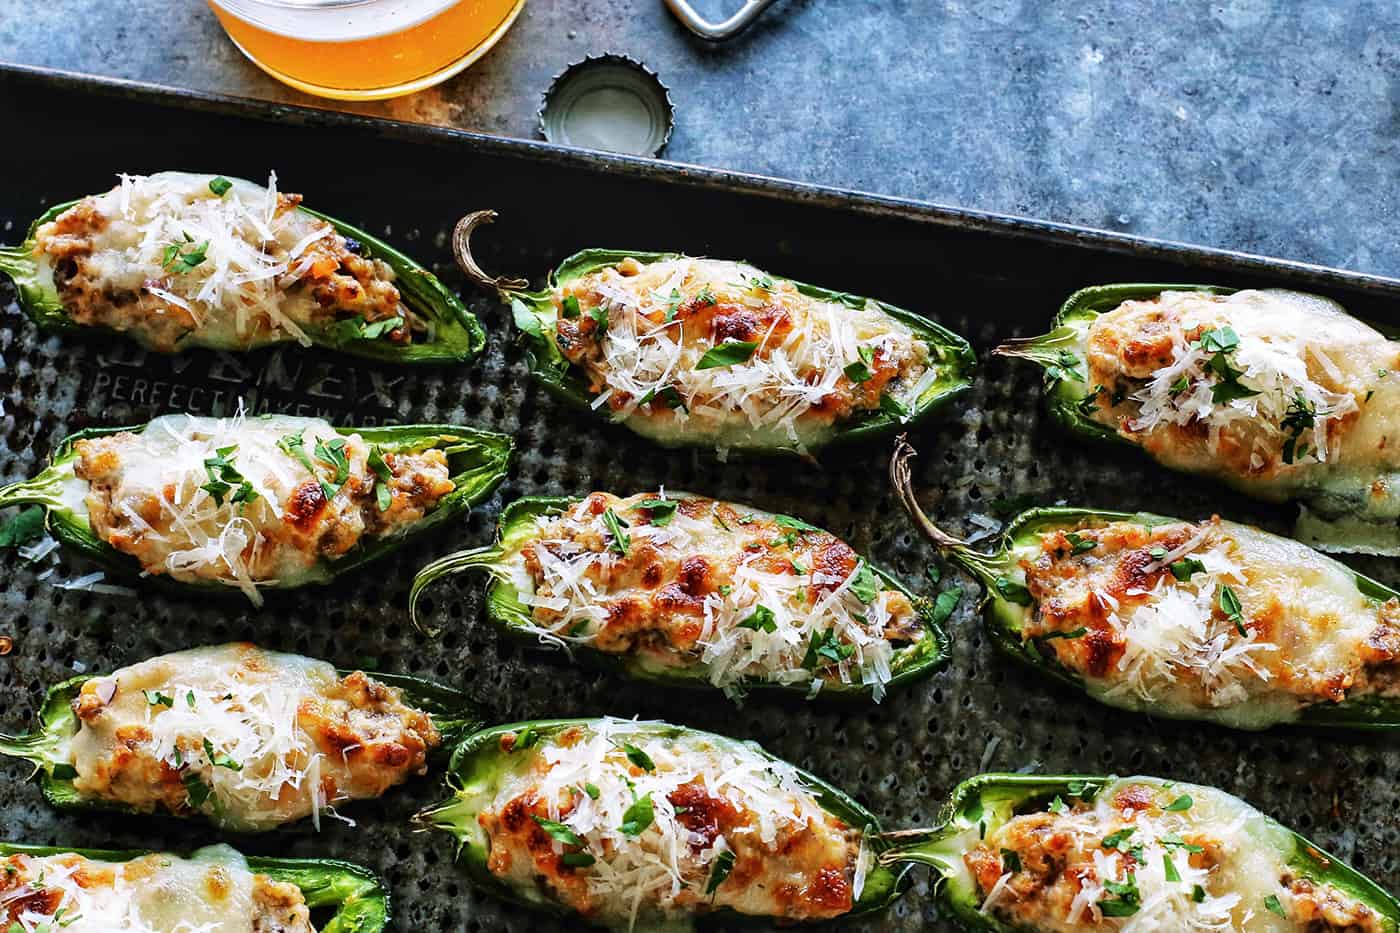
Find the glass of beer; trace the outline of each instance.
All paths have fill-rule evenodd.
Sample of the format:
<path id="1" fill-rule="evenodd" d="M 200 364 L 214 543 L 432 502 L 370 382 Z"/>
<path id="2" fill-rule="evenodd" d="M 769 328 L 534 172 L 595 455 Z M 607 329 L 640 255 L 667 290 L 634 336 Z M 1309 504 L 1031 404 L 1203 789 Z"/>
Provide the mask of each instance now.
<path id="1" fill-rule="evenodd" d="M 284 83 L 313 95 L 346 100 L 380 99 L 410 93 L 435 85 L 469 66 L 493 47 L 518 16 L 526 0 L 207 0 L 235 45 L 257 66 Z"/>

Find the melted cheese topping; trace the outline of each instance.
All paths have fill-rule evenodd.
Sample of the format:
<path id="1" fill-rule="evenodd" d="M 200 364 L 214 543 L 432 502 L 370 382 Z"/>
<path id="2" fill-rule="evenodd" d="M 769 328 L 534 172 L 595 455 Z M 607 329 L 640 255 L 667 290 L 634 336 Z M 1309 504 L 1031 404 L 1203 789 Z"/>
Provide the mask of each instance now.
<path id="1" fill-rule="evenodd" d="M 651 724 L 603 718 L 593 728 L 573 728 L 543 740 L 526 754 L 516 750 L 517 761 L 479 820 L 490 841 L 489 870 L 509 883 L 526 889 L 539 883 L 547 896 L 600 923 L 629 927 L 658 916 L 700 913 L 723 907 L 752 915 L 798 919 L 833 917 L 848 912 L 860 893 L 857 867 L 863 834 L 823 810 L 796 770 L 737 743 L 717 741 L 701 733 L 675 739 L 646 731 Z M 510 752 L 524 733 L 508 734 L 502 746 Z M 561 833 L 542 821 L 553 821 L 567 830 Z"/>
<path id="2" fill-rule="evenodd" d="M 883 395 L 910 411 L 921 393 L 939 377 L 929 345 L 872 301 L 859 308 L 803 295 L 792 282 L 772 278 L 746 263 L 680 257 L 646 264 L 630 259 L 572 281 L 555 291 L 556 342 L 566 358 L 584 368 L 596 396 L 594 407 L 606 406 L 637 432 L 662 440 L 682 433 L 712 439 L 719 446 L 792 446 L 800 449 L 828 440 L 839 422 L 880 408 Z M 726 344 L 753 344 L 722 365 L 703 367 L 706 354 Z M 580 314 L 570 317 L 575 300 Z"/>
<path id="3" fill-rule="evenodd" d="M 310 815 L 318 824 L 321 813 L 344 801 L 377 797 L 415 773 L 425 773 L 427 753 L 441 741 L 428 715 L 404 704 L 398 691 L 357 672 L 341 678 L 328 662 L 263 650 L 244 643 L 184 651 L 155 658 L 86 682 L 73 705 L 80 727 L 67 746 L 67 761 L 77 772 L 73 787 L 82 795 L 127 805 L 148 813 L 159 808 L 176 814 L 203 813 L 222 826 L 242 830 L 266 830 Z"/>
<path id="4" fill-rule="evenodd" d="M 241 414 L 228 420 L 175 414 L 156 419 L 138 434 L 122 433 L 76 442 L 76 476 L 88 486 L 81 510 L 101 540 L 139 560 L 144 570 L 186 582 L 214 582 L 239 588 L 256 604 L 262 604 L 258 588 L 327 579 L 326 562 L 341 557 L 364 539 L 400 535 L 453 489 L 445 455 L 435 449 L 415 454 L 377 452 L 358 435 L 340 435 L 324 420 L 278 416 L 246 420 Z M 389 479 L 369 461 L 373 454 L 381 458 Z M 387 508 L 381 508 L 381 485 L 388 492 Z"/>
<path id="5" fill-rule="evenodd" d="M 400 302 L 389 265 L 358 256 L 331 224 L 296 208 L 300 195 L 279 195 L 274 172 L 264 188 L 236 179 L 222 195 L 211 189 L 215 176 L 167 172 L 148 176 L 121 175 L 119 185 L 107 193 L 87 199 L 36 231 L 36 254 L 41 278 L 57 288 L 75 322 L 112 327 L 166 353 L 192 344 L 239 350 L 290 340 L 310 346 L 308 330 L 328 327 L 340 316 L 399 323 L 377 328 L 376 338 L 407 340 L 409 325 L 422 326 Z"/>
<path id="6" fill-rule="evenodd" d="M 703 497 L 680 494 L 640 494 L 624 499 L 596 492 L 561 514 L 540 516 L 530 533 L 511 535 L 504 559 L 510 581 L 533 616 L 530 629 L 548 642 L 587 645 L 609 653 L 634 656 L 652 669 L 698 668 L 711 683 L 738 697 L 746 681 L 809 685 L 814 694 L 827 682 L 870 684 L 878 701 L 892 676 L 896 642 L 913 642 L 923 635 L 921 622 L 907 596 L 885 586 L 845 542 L 800 521 Z"/>
<path id="7" fill-rule="evenodd" d="M 1394 661 L 1400 658 L 1400 601 L 1378 602 L 1362 594 L 1346 568 L 1296 542 L 1216 518 L 1202 524 L 1172 523 L 1154 526 L 1122 522 L 1052 530 L 1015 552 L 1036 606 L 1027 609 L 1020 636 L 1081 677 L 1092 695 L 1115 705 L 1176 716 L 1211 711 L 1230 724 L 1254 729 L 1293 719 L 1308 705 L 1377 695 L 1400 696 Z"/>
<path id="8" fill-rule="evenodd" d="M 104 862 L 72 853 L 47 856 L 13 855 L 0 860 L 0 920 L 11 933 L 214 933 L 314 933 L 300 889 L 250 872 L 242 855 L 225 845 L 203 848 L 188 858 L 156 853 L 123 862 Z"/>
<path id="9" fill-rule="evenodd" d="M 1400 497 L 1387 488 L 1371 489 L 1377 474 L 1400 467 L 1395 451 L 1400 449 L 1400 348 L 1323 298 L 1282 291 L 1241 291 L 1228 296 L 1168 291 L 1151 300 L 1131 300 L 1097 317 L 1086 329 L 1082 350 L 1088 361 L 1087 383 L 1096 393 L 1087 414 L 1172 467 L 1250 482 L 1252 493 L 1280 499 L 1292 497 L 1299 489 L 1336 486 L 1359 507 L 1373 508 L 1390 517 L 1400 514 Z"/>
<path id="10" fill-rule="evenodd" d="M 1113 784 L 1088 803 L 1073 799 L 1056 806 L 1063 812 L 1034 812 L 1013 817 L 978 840 L 973 828 L 963 863 L 978 891 L 981 912 L 1003 921 L 1053 933 L 1100 930 L 1146 933 L 1154 931 L 1238 931 L 1242 933 L 1280 933 L 1290 931 L 1365 933 L 1382 929 L 1379 916 L 1344 891 L 1294 875 L 1284 858 L 1294 848 L 1293 837 L 1239 799 L 1209 787 L 1128 779 Z"/>

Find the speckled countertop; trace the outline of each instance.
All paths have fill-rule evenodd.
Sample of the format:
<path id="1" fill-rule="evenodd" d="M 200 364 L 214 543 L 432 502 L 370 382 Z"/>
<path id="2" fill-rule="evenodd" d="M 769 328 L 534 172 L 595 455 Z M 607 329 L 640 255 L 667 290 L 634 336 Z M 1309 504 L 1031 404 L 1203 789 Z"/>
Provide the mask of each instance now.
<path id="1" fill-rule="evenodd" d="M 361 111 L 512 136 L 534 136 L 536 100 L 552 75 L 573 59 L 606 50 L 628 53 L 653 65 L 672 88 L 679 120 L 668 156 L 682 161 L 1269 254 L 1389 275 L 1400 275 L 1397 172 L 1400 168 L 1400 7 L 1388 0 L 1081 0 L 1075 4 L 1034 0 L 782 0 L 746 36 L 718 48 L 687 34 L 657 0 L 530 0 L 520 20 L 500 46 L 470 70 L 432 92 L 358 107 Z M 264 77 L 226 41 L 207 6 L 190 0 L 8 0 L 0 3 L 0 60 L 66 68 L 264 98 L 319 104 Z M 716 17 L 738 6 L 736 0 L 701 0 L 698 7 Z"/>

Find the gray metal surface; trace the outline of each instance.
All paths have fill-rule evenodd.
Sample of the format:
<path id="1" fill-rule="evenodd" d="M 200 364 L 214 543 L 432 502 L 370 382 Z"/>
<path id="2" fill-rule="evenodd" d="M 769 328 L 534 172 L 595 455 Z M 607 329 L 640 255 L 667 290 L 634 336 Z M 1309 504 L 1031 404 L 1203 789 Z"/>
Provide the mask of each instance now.
<path id="1" fill-rule="evenodd" d="M 1236 249 L 1385 274 L 1400 274 L 1395 172 L 1400 150 L 1400 6 L 1387 0 L 845 0 L 785 0 L 768 9 L 747 33 L 718 47 L 689 35 L 658 0 L 530 0 L 517 24 L 495 51 L 441 88 L 396 101 L 351 107 L 358 112 L 524 138 L 538 135 L 534 115 L 540 93 L 568 62 L 608 50 L 647 61 L 675 91 L 679 122 L 669 155 L 681 161 Z M 6 0 L 0 3 L 0 59 L 278 101 L 338 107 L 285 88 L 242 59 L 204 3 L 163 0 Z M 719 20 L 739 7 L 739 0 L 695 0 L 699 11 Z"/>
<path id="2" fill-rule="evenodd" d="M 41 337 L 0 285 L 0 482 L 34 474 L 59 438 L 80 427 L 135 422 L 172 409 L 213 410 L 238 398 L 325 413 L 337 422 L 457 420 L 515 433 L 520 452 L 505 486 L 483 508 L 354 581 L 274 600 L 259 612 L 238 601 L 141 592 L 134 598 L 66 592 L 51 585 L 90 568 L 65 556 L 49 579 L 10 553 L 0 557 L 0 633 L 15 637 L 15 652 L 0 660 L 0 731 L 26 727 L 47 683 L 186 646 L 243 637 L 353 666 L 372 659 L 384 670 L 423 674 L 465 687 L 501 719 L 602 714 L 653 716 L 751 739 L 849 790 L 895 829 L 926 824 L 958 780 L 986 769 L 1149 773 L 1215 784 L 1240 794 L 1395 889 L 1400 887 L 1395 811 L 1400 749 L 1392 738 L 1288 730 L 1257 736 L 1118 713 L 1032 678 L 993 655 L 973 614 L 971 582 L 949 573 L 969 595 L 950 623 L 954 660 L 944 671 L 875 707 L 838 707 L 755 698 L 738 710 L 717 696 L 677 695 L 570 668 L 564 659 L 498 637 L 482 616 L 480 579 L 459 578 L 431 592 L 439 637 L 416 633 L 405 615 L 407 585 L 416 567 L 449 549 L 486 542 L 501 504 L 519 495 L 641 490 L 663 483 L 795 514 L 835 530 L 926 592 L 929 556 L 885 486 L 886 447 L 872 447 L 812 464 L 739 461 L 719 465 L 703 453 L 667 452 L 566 410 L 530 383 L 506 313 L 487 295 L 465 292 L 490 333 L 488 352 L 471 368 L 415 372 L 287 351 L 236 358 L 201 353 L 163 360 L 113 342 Z M 834 193 L 396 127 L 366 126 L 324 115 L 227 107 L 167 97 L 159 107 L 137 92 L 97 98 L 59 82 L 0 75 L 0 125 L 22 125 L 46 145 L 0 155 L 0 229 L 13 241 L 44 204 L 108 186 L 112 173 L 180 166 L 258 177 L 275 165 L 283 187 L 406 248 L 460 287 L 445 240 L 452 223 L 469 208 L 498 207 L 503 218 L 479 238 L 486 269 L 539 275 L 574 249 L 590 245 L 665 247 L 747 258 L 778 273 L 876 295 L 929 314 L 985 347 L 1011 334 L 1040 330 L 1066 292 L 1092 281 L 1210 279 L 1238 285 L 1319 283 L 1358 313 L 1396 323 L 1397 283 L 890 203 L 847 198 Z M 1007 496 L 1202 516 L 1214 511 L 1285 530 L 1287 512 L 1250 503 L 1206 483 L 1170 474 L 1136 456 L 1067 439 L 1040 414 L 1038 377 L 1030 368 L 988 361 L 974 392 L 916 434 L 918 488 L 927 507 L 959 530 Z M 480 896 L 453 867 L 448 837 L 408 833 L 406 817 L 442 794 L 437 774 L 379 801 L 346 809 L 359 823 L 231 840 L 250 852 L 349 857 L 377 868 L 391 884 L 398 930 L 548 930 L 572 928 Z M 164 820 L 58 814 L 47 808 L 21 763 L 0 763 L 0 837 L 48 843 L 191 847 L 217 838 L 207 827 Z M 891 911 L 850 929 L 944 930 L 923 881 Z M 1357 565 L 1393 584 L 1400 579 L 1392 563 L 1364 560 Z"/>

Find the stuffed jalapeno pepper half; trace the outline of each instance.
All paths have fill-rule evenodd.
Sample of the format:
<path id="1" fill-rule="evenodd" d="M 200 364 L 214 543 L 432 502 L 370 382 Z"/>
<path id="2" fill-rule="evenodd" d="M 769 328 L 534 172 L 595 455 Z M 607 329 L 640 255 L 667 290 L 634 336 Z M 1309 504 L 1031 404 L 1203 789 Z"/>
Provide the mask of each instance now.
<path id="1" fill-rule="evenodd" d="M 1301 502 L 1297 537 L 1326 550 L 1400 554 L 1400 382 L 1400 346 L 1324 297 L 1282 290 L 1234 291 L 1211 286 L 1123 284 L 1084 289 L 1068 299 L 1045 336 L 1008 342 L 995 352 L 1031 359 L 1045 367 L 1050 410 L 1064 425 L 1080 434 L 1129 442 L 1171 468 L 1214 477 L 1247 494 L 1267 500 Z"/>
<path id="2" fill-rule="evenodd" d="M 476 567 L 491 574 L 486 609 L 492 621 L 511 633 L 566 647 L 629 676 L 679 686 L 714 686 L 737 698 L 748 688 L 775 688 L 820 693 L 872 695 L 878 702 L 889 687 L 929 673 L 945 659 L 945 643 L 928 604 L 831 534 L 798 519 L 675 491 L 619 497 L 599 491 L 580 499 L 522 499 L 505 509 L 496 545 L 447 556 L 420 571 L 410 598 L 414 613 L 425 587 L 443 576 Z"/>
<path id="3" fill-rule="evenodd" d="M 902 442 L 892 462 L 893 482 L 916 525 L 942 551 L 987 586 L 986 619 L 995 643 L 1009 654 L 1111 706 L 1175 718 L 1207 720 L 1240 729 L 1261 729 L 1284 723 L 1312 723 L 1374 729 L 1400 729 L 1400 594 L 1293 540 L 1218 518 L 1195 522 L 1155 515 L 1059 508 L 1030 509 L 1009 523 L 998 551 L 984 555 L 936 527 L 920 510 L 910 483 L 908 462 L 913 450 Z"/>
<path id="4" fill-rule="evenodd" d="M 380 933 L 388 921 L 388 898 L 376 876 L 361 866 L 335 860 L 247 857 L 226 845 L 209 846 L 184 857 L 170 853 L 96 850 L 23 845 L 0 842 L 0 926 L 9 933 L 317 933 Z"/>
<path id="5" fill-rule="evenodd" d="M 734 913 L 791 921 L 851 916 L 883 908 L 901 894 L 904 868 L 878 866 L 877 818 L 839 791 L 748 743 L 656 722 L 596 719 L 541 721 L 492 728 L 466 739 L 454 754 L 449 781 L 455 792 L 449 800 L 420 814 L 421 822 L 450 832 L 459 842 L 459 858 L 478 885 L 510 899 L 556 912 L 576 914 L 601 925 L 624 929 L 683 928 L 697 915 Z"/>
<path id="6" fill-rule="evenodd" d="M 1233 931 L 1240 933 L 1394 933 L 1400 923 L 1400 902 L 1366 877 L 1236 797 L 1215 788 L 1148 777 L 1105 777 L 986 774 L 970 779 L 956 788 L 939 829 L 891 834 L 893 845 L 880 856 L 888 865 L 917 861 L 931 866 L 939 878 L 941 899 L 966 929 L 1010 933 L 1014 931 L 1147 933 L 1151 931 Z"/>
<path id="7" fill-rule="evenodd" d="M 33 503 L 48 508 L 51 527 L 63 542 L 109 565 L 207 589 L 237 588 L 259 605 L 262 591 L 325 582 L 395 549 L 407 538 L 479 503 L 505 475 L 513 443 L 506 435 L 447 424 L 336 429 L 323 420 L 285 416 L 214 418 L 169 414 L 137 428 L 86 430 L 62 441 L 50 466 L 35 478 L 0 490 L 0 506 Z"/>
<path id="8" fill-rule="evenodd" d="M 376 797 L 426 770 L 430 754 L 480 725 L 462 693 L 410 677 L 337 671 L 326 662 L 237 643 L 168 653 L 102 676 L 79 677 L 50 689 L 35 732 L 21 737 L 0 736 L 0 753 L 26 758 L 37 766 L 47 801 L 61 809 L 105 809 L 206 818 L 228 831 L 263 832 L 310 816 L 316 824 L 343 803 Z"/>
<path id="9" fill-rule="evenodd" d="M 424 268 L 369 234 L 300 206 L 302 196 L 278 192 L 275 172 L 265 186 L 219 176 L 166 171 L 148 176 L 121 175 L 118 185 L 105 193 L 55 206 L 35 221 L 21 247 L 0 249 L 0 271 L 15 280 L 23 309 L 42 327 L 61 332 L 108 332 L 122 334 L 155 351 L 171 354 L 194 346 L 238 352 L 278 343 L 324 346 L 359 356 L 401 363 L 450 363 L 474 358 L 484 344 L 484 331 L 458 298 Z"/>
<path id="10" fill-rule="evenodd" d="M 582 408 L 595 410 L 660 444 L 710 446 L 721 450 L 809 453 L 829 444 L 871 437 L 925 415 L 969 386 L 976 359 L 965 339 L 920 316 L 872 299 L 828 290 L 774 276 L 743 262 L 693 258 L 673 253 L 588 249 L 567 259 L 551 274 L 544 290 L 531 292 L 524 281 L 486 276 L 471 257 L 467 239 L 474 226 L 495 216 L 487 210 L 461 220 L 455 239 L 458 262 L 471 279 L 494 288 L 510 306 L 531 352 L 531 370 L 547 389 Z"/>

